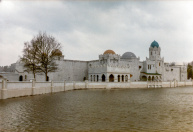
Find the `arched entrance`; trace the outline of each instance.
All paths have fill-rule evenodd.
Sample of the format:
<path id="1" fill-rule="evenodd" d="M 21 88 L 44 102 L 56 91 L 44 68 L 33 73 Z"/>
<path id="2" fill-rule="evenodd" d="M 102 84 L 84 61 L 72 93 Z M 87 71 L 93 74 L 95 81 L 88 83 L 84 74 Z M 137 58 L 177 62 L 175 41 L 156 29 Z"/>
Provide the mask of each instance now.
<path id="1" fill-rule="evenodd" d="M 120 75 L 118 75 L 118 82 L 120 82 Z"/>
<path id="2" fill-rule="evenodd" d="M 49 76 L 47 76 L 46 81 L 49 81 Z"/>
<path id="3" fill-rule="evenodd" d="M 142 81 L 147 81 L 147 77 L 146 76 L 142 76 Z"/>
<path id="4" fill-rule="evenodd" d="M 95 81 L 95 74 L 94 76 L 94 83 Z"/>
<path id="5" fill-rule="evenodd" d="M 23 81 L 23 76 L 21 76 L 23 75 L 19 76 L 19 81 Z"/>
<path id="6" fill-rule="evenodd" d="M 152 80 L 153 81 L 155 81 L 155 77 L 153 75 Z"/>
<path id="7" fill-rule="evenodd" d="M 149 76 L 148 79 L 148 81 L 151 81 L 151 76 Z"/>
<path id="8" fill-rule="evenodd" d="M 91 83 L 92 81 L 92 74 L 91 76 Z"/>
<path id="9" fill-rule="evenodd" d="M 99 76 L 97 74 L 97 83 L 99 80 Z"/>
<path id="10" fill-rule="evenodd" d="M 104 73 L 102 76 L 102 82 L 105 82 L 106 79 Z"/>
<path id="11" fill-rule="evenodd" d="M 114 76 L 111 74 L 109 77 L 109 82 L 114 82 Z"/>

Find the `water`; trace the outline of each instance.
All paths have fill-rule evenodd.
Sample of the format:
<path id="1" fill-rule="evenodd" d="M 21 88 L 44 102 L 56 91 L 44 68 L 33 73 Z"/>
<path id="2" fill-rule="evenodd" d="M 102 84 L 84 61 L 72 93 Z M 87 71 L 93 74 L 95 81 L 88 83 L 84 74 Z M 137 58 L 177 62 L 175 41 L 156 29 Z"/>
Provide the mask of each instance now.
<path id="1" fill-rule="evenodd" d="M 125 131 L 171 131 L 193 131 L 193 87 L 184 87 L 180 88 L 171 88 L 149 89 L 140 89 L 110 90 L 79 90 L 50 94 L 9 99 L 0 101 L 0 131 L 19 131 L 17 132 L 26 131 L 77 131 Z"/>

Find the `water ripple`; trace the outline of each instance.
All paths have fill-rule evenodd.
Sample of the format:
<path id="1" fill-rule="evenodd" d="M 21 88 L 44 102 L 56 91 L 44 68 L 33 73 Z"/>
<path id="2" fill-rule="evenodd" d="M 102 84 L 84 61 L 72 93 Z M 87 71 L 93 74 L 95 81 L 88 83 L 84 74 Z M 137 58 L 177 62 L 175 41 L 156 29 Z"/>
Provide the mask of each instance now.
<path id="1" fill-rule="evenodd" d="M 33 96 L 10 99 L 0 101 L 0 131 L 16 131 L 20 132 L 27 131 L 193 131 L 193 87 L 184 87 L 182 88 L 174 88 L 152 89 L 128 89 L 116 90 L 118 89 L 110 90 L 80 90 L 64 92 L 52 94 L 48 94 L 37 96 Z"/>

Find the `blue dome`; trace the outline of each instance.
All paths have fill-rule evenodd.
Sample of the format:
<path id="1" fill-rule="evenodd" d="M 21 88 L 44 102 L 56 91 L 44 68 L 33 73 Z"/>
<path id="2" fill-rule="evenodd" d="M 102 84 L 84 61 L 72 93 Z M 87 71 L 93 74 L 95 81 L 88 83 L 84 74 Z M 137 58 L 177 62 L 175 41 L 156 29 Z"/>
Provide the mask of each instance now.
<path id="1" fill-rule="evenodd" d="M 154 47 L 152 48 L 157 47 L 158 49 L 159 45 L 155 40 L 151 43 L 151 47 Z"/>

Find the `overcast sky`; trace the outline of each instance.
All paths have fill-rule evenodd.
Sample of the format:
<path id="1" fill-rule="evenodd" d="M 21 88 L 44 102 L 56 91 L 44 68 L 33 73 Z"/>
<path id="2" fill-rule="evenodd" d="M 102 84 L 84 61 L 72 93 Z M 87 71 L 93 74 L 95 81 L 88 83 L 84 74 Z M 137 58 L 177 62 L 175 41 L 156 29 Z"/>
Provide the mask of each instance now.
<path id="1" fill-rule="evenodd" d="M 17 61 L 22 54 L 22 50 L 24 45 L 24 42 L 29 41 L 40 31 L 44 31 L 53 36 L 62 44 L 62 51 L 65 56 L 65 59 L 84 60 L 93 60 L 98 59 L 98 55 L 103 53 L 106 49 L 112 49 L 118 54 L 122 55 L 123 53 L 128 51 L 132 52 L 143 61 L 149 56 L 149 48 L 151 43 L 155 40 L 158 42 L 161 48 L 161 56 L 165 58 L 165 62 L 171 62 L 175 61 L 180 62 L 188 62 L 193 61 L 193 1 L 154 1 L 150 0 L 145 2 L 143 1 L 102 1 L 67 1 L 21 1 L 9 0 L 11 1 L 2 0 L 0 3 L 0 65 L 9 65 Z"/>

